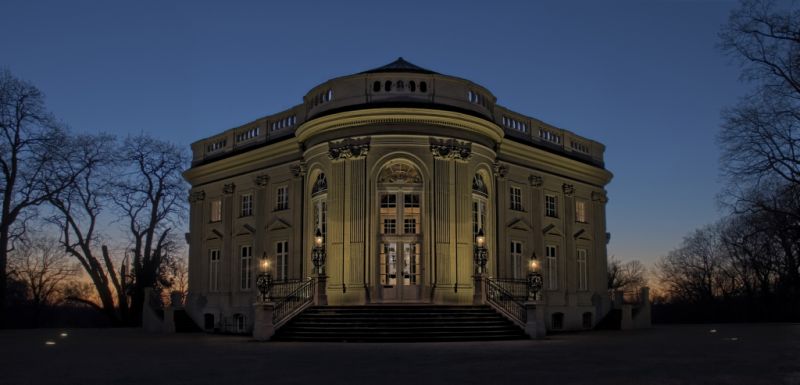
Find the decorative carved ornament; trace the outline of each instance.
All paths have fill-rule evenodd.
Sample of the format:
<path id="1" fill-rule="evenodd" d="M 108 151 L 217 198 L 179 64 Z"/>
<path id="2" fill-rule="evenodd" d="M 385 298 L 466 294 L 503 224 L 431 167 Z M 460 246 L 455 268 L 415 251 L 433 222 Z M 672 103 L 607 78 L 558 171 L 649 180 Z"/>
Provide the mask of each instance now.
<path id="1" fill-rule="evenodd" d="M 430 148 L 434 158 L 462 160 L 467 161 L 471 156 L 471 144 L 467 142 L 460 142 L 454 140 L 433 142 L 431 142 Z"/>
<path id="2" fill-rule="evenodd" d="M 194 203 L 205 200 L 205 193 L 203 190 L 199 190 L 201 191 L 190 192 L 188 199 L 189 203 Z"/>
<path id="3" fill-rule="evenodd" d="M 291 166 L 290 170 L 293 176 L 296 177 L 301 177 L 305 175 L 307 171 L 307 168 L 306 163 L 301 161 L 299 164 Z"/>
<path id="4" fill-rule="evenodd" d="M 493 164 L 493 169 L 495 176 L 499 177 L 500 178 L 505 178 L 508 172 L 508 167 L 507 165 L 497 162 Z"/>
<path id="5" fill-rule="evenodd" d="M 329 151 L 328 155 L 330 159 L 335 160 L 353 159 L 366 156 L 370 147 L 369 138 L 364 138 L 360 139 L 346 139 L 337 143 L 329 142 Z"/>
<path id="6" fill-rule="evenodd" d="M 537 187 L 541 187 L 543 184 L 543 179 L 541 176 L 531 174 L 528 179 L 530 186 Z"/>
<path id="7" fill-rule="evenodd" d="M 417 168 L 404 162 L 392 162 L 384 167 L 378 177 L 378 183 L 405 184 L 418 184 L 422 183 L 422 179 Z"/>
<path id="8" fill-rule="evenodd" d="M 608 200 L 606 195 L 605 192 L 595 191 L 591 193 L 591 197 L 593 201 L 598 201 L 602 203 L 606 203 Z"/>
<path id="9" fill-rule="evenodd" d="M 262 187 L 267 187 L 268 183 L 269 183 L 270 177 L 266 174 L 261 174 L 263 175 L 259 175 L 254 178 L 254 182 L 257 186 Z"/>
<path id="10" fill-rule="evenodd" d="M 563 193 L 568 196 L 570 196 L 574 194 L 575 190 L 574 185 L 564 183 L 562 186 Z"/>
<path id="11" fill-rule="evenodd" d="M 235 189 L 235 185 L 234 183 L 230 183 L 228 184 L 224 184 L 222 190 L 224 194 L 230 194 L 234 193 Z"/>

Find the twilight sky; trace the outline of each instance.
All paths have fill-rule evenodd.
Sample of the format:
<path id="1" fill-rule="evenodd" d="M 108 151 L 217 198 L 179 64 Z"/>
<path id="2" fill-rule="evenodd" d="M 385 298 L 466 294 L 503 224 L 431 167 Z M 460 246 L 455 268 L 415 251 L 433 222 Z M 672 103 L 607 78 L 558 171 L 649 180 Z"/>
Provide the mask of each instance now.
<path id="1" fill-rule="evenodd" d="M 428 1 L 139 1 L 133 2 L 4 0 L 0 5 L 0 65 L 45 91 L 49 108 L 76 131 L 107 132 L 124 136 L 144 132 L 188 147 L 191 142 L 298 103 L 311 87 L 328 79 L 380 66 L 401 57 L 424 68 L 472 80 L 490 89 L 502 105 L 606 144 L 606 167 L 616 175 L 609 186 L 607 221 L 612 237 L 607 251 L 623 260 L 640 259 L 649 264 L 678 245 L 685 233 L 721 217 L 714 198 L 721 188 L 715 139 L 721 121 L 720 109 L 734 104 L 747 88 L 738 81 L 739 69 L 716 48 L 718 30 L 737 3 L 730 1 Z"/>

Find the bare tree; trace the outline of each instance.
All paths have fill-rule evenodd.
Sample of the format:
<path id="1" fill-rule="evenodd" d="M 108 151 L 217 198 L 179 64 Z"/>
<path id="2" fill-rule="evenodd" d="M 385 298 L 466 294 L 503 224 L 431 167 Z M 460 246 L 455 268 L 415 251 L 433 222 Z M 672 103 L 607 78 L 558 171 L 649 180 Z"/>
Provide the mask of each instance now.
<path id="1" fill-rule="evenodd" d="M 57 296 L 62 295 L 64 286 L 68 280 L 72 279 L 77 275 L 79 268 L 66 254 L 56 239 L 38 236 L 22 242 L 9 255 L 9 271 L 14 278 L 25 283 L 28 291 L 28 297 L 34 309 L 34 319 L 37 323 L 43 307 L 55 304 L 58 300 Z"/>
<path id="2" fill-rule="evenodd" d="M 662 285 L 674 300 L 692 303 L 708 303 L 724 293 L 724 282 L 722 273 L 726 263 L 720 242 L 718 225 L 710 225 L 698 230 L 685 237 L 682 246 L 670 252 L 658 261 L 657 266 L 658 276 Z"/>
<path id="3" fill-rule="evenodd" d="M 26 231 L 27 220 L 35 214 L 35 208 L 46 201 L 54 194 L 61 190 L 72 181 L 69 168 L 62 168 L 65 149 L 62 145 L 66 135 L 64 131 L 47 111 L 44 104 L 44 95 L 33 85 L 17 78 L 7 71 L 0 71 L 0 195 L 2 195 L 2 206 L 0 210 L 0 326 L 5 318 L 5 304 L 7 277 L 6 273 L 8 252 L 13 250 L 15 243 Z"/>
<path id="4" fill-rule="evenodd" d="M 632 260 L 624 263 L 613 256 L 608 260 L 608 288 L 613 291 L 620 290 L 631 292 L 647 285 L 646 276 L 647 269 L 639 260 Z"/>

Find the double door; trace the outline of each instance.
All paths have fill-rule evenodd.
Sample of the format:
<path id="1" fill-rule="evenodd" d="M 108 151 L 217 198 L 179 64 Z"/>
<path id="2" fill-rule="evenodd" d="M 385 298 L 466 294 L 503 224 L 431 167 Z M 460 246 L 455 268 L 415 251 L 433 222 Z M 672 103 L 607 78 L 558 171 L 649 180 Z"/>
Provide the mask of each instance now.
<path id="1" fill-rule="evenodd" d="M 420 226 L 420 196 L 419 192 L 403 191 L 395 191 L 380 193 L 380 227 L 378 264 L 379 268 L 379 280 L 382 302 L 416 302 L 420 300 L 421 294 L 422 264 Z"/>

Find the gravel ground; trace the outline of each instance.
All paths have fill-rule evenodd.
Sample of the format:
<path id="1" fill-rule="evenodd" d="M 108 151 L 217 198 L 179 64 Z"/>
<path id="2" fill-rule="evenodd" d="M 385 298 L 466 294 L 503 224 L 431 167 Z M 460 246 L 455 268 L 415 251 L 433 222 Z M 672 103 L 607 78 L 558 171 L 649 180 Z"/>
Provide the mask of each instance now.
<path id="1" fill-rule="evenodd" d="M 316 382 L 333 384 L 516 384 L 800 384 L 800 324 L 726 324 L 662 326 L 638 331 L 606 331 L 556 335 L 536 341 L 383 344 L 351 343 L 258 343 L 244 337 L 197 334 L 169 335 L 149 334 L 139 329 L 9 330 L 0 331 L 0 385 L 30 384 L 310 384 Z"/>

